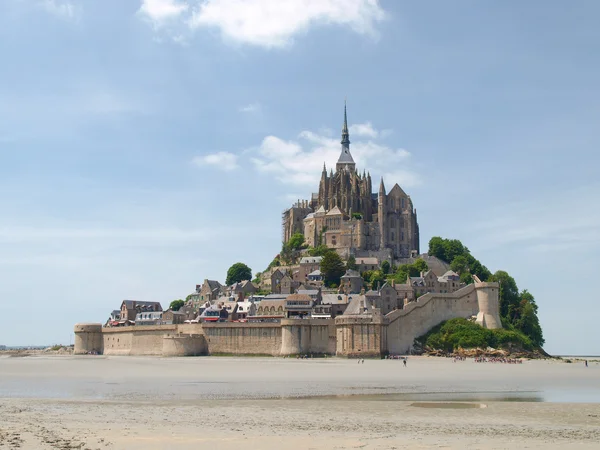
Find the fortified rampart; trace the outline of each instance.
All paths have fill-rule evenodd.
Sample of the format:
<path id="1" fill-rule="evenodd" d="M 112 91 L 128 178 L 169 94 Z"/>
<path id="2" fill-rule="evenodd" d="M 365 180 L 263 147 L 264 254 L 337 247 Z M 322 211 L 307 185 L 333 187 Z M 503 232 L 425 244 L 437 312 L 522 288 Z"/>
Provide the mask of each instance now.
<path id="1" fill-rule="evenodd" d="M 499 314 L 498 283 L 477 282 L 450 294 L 425 294 L 416 301 L 408 304 L 401 310 L 395 310 L 383 317 L 376 308 L 353 314 L 339 316 L 335 319 L 283 319 L 279 322 L 267 323 L 246 323 L 228 322 L 178 325 L 165 325 L 104 328 L 99 324 L 75 324 L 75 354 L 93 353 L 115 355 L 193 356 L 215 354 L 259 355 L 283 356 L 301 354 L 326 354 L 350 357 L 378 357 L 386 353 L 400 354 L 409 353 L 415 339 L 443 321 L 458 317 L 466 318 L 476 316 L 476 322 L 487 328 L 501 328 Z"/>

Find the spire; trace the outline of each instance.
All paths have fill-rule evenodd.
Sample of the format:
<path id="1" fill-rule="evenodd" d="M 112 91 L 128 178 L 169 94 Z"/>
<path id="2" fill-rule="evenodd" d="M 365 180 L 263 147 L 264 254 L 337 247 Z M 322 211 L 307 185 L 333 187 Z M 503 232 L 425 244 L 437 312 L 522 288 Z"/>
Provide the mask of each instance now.
<path id="1" fill-rule="evenodd" d="M 348 128 L 347 123 L 347 110 L 346 101 L 345 99 L 344 110 L 344 121 L 342 131 L 342 138 L 341 143 L 343 147 L 349 148 L 349 144 L 350 144 Z"/>
<path id="2" fill-rule="evenodd" d="M 343 170 L 354 172 L 355 168 L 355 163 L 350 152 L 349 146 L 350 144 L 348 128 L 347 123 L 347 112 L 346 103 L 345 101 L 344 110 L 344 122 L 342 130 L 342 141 L 341 139 L 342 148 L 340 156 L 336 164 L 336 172 Z"/>
<path id="3" fill-rule="evenodd" d="M 382 176 L 380 184 L 379 193 L 385 195 L 385 189 L 383 177 Z"/>
<path id="4" fill-rule="evenodd" d="M 323 173 L 327 174 L 326 173 L 327 171 L 326 170 L 326 165 L 324 161 L 323 168 Z"/>

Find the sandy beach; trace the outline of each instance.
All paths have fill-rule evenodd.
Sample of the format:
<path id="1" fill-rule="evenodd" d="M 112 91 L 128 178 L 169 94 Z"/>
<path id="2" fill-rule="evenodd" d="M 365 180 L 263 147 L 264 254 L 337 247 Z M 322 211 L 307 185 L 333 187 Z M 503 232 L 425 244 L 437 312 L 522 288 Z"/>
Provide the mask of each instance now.
<path id="1" fill-rule="evenodd" d="M 363 364 L 338 358 L 307 360 L 268 358 L 187 358 L 85 357 L 59 356 L 53 357 L 0 358 L 0 448 L 14 449 L 108 449 L 174 449 L 213 448 L 308 449 L 475 448 L 490 449 L 513 448 L 597 448 L 600 441 L 600 364 L 594 360 L 587 369 L 582 363 L 569 364 L 553 361 L 527 361 L 519 365 L 461 362 L 440 358 L 410 358 L 405 369 L 400 361 L 368 360 Z"/>

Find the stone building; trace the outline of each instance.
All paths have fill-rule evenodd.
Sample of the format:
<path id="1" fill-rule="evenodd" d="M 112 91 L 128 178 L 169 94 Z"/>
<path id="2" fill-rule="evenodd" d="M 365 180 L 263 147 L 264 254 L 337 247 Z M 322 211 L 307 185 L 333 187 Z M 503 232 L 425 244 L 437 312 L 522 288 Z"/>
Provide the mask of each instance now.
<path id="1" fill-rule="evenodd" d="M 372 182 L 370 173 L 359 173 L 350 151 L 350 142 L 345 107 L 341 146 L 341 153 L 336 165 L 336 171 L 327 173 L 327 169 L 324 164 L 318 191 L 312 195 L 310 200 L 300 200 L 283 213 L 283 239 L 286 243 L 294 233 L 303 233 L 307 244 L 314 247 L 323 244 L 335 249 L 343 256 L 367 254 L 376 252 L 390 259 L 406 258 L 419 253 L 419 230 L 416 211 L 410 198 L 397 183 L 387 193 L 382 177 L 377 195 L 372 192 Z"/>
<path id="2" fill-rule="evenodd" d="M 123 300 L 121 305 L 120 312 L 121 310 L 120 317 L 122 321 L 135 321 L 138 313 L 145 312 L 161 312 L 163 311 L 162 307 L 159 302 L 142 301 L 132 300 Z"/>

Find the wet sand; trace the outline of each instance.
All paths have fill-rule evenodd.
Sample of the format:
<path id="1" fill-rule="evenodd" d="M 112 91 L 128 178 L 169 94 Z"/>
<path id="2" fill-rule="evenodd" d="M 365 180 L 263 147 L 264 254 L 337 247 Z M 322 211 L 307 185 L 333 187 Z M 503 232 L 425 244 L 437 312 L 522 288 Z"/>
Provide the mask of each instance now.
<path id="1" fill-rule="evenodd" d="M 329 359 L 309 360 L 254 358 L 182 358 L 173 359 L 122 357 L 32 357 L 28 358 L 0 358 L 0 448 L 42 449 L 47 448 L 129 449 L 256 448 L 264 449 L 423 448 L 597 448 L 600 441 L 600 364 L 594 363 L 586 369 L 583 365 L 546 361 L 526 362 L 522 365 L 480 364 L 435 358 L 410 358 L 405 369 L 400 361 L 370 360 L 358 365 L 356 360 Z"/>

